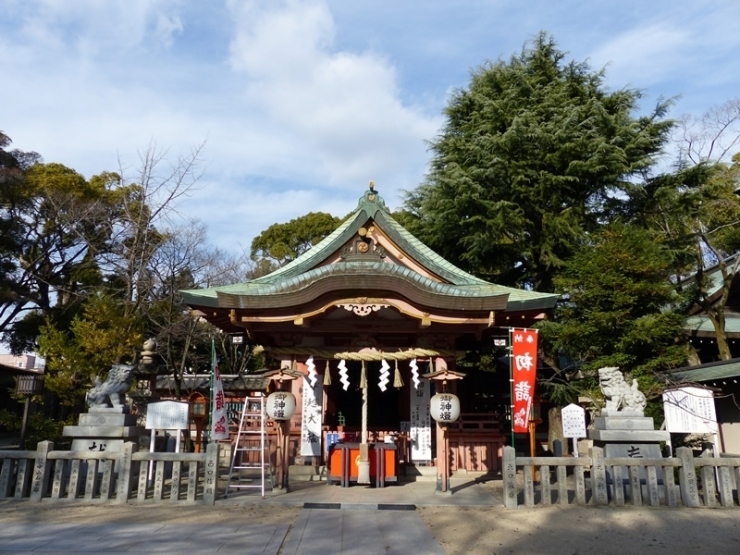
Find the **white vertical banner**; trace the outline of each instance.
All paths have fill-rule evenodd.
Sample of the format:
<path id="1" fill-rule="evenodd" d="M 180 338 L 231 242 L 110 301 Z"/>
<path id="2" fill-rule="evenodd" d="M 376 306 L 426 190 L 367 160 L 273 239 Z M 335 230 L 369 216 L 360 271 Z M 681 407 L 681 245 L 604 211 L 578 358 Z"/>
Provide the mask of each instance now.
<path id="1" fill-rule="evenodd" d="M 301 433 L 301 447 L 300 452 L 301 456 L 321 456 L 322 418 L 323 413 L 322 408 L 323 385 L 320 380 L 315 380 L 313 387 L 308 378 L 304 377 L 303 387 L 302 404 Z"/>
<path id="2" fill-rule="evenodd" d="M 411 461 L 428 461 L 432 460 L 432 435 L 430 409 L 430 382 L 422 377 L 419 381 L 417 388 L 410 387 L 410 423 L 411 457 Z"/>
<path id="3" fill-rule="evenodd" d="M 212 344 L 212 369 L 213 373 L 212 394 L 211 430 L 210 439 L 214 441 L 229 439 L 229 434 L 225 400 L 222 382 L 215 351 Z"/>

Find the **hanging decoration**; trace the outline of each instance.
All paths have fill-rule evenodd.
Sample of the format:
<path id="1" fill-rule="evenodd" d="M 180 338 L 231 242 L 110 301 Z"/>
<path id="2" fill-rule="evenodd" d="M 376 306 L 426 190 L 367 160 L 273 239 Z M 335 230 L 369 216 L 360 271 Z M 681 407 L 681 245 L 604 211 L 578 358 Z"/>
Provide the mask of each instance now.
<path id="1" fill-rule="evenodd" d="M 389 380 L 390 372 L 389 374 L 390 365 L 384 360 L 382 360 L 381 365 L 380 377 L 379 384 L 379 388 L 384 392 L 386 391 Z"/>
<path id="2" fill-rule="evenodd" d="M 367 380 L 366 361 L 362 361 L 361 371 L 360 384 L 360 388 L 364 389 L 367 388 Z"/>
<path id="3" fill-rule="evenodd" d="M 440 357 L 459 357 L 464 355 L 464 351 L 460 351 L 445 349 L 430 349 L 416 348 L 393 352 L 368 352 L 348 351 L 340 352 L 332 350 L 309 347 L 269 347 L 265 349 L 274 357 L 278 358 L 282 355 L 299 356 L 313 356 L 320 359 L 343 360 L 354 360 L 381 361 L 382 359 L 393 360 L 408 360 L 417 358 Z"/>
<path id="4" fill-rule="evenodd" d="M 307 359 L 306 365 L 308 369 L 308 379 L 311 386 L 313 388 L 318 380 L 318 376 L 316 370 L 316 365 L 315 367 L 313 356 L 312 356 Z"/>
<path id="5" fill-rule="evenodd" d="M 350 383 L 348 379 L 347 369 L 345 360 L 341 360 L 338 365 L 340 377 L 340 381 L 343 385 L 344 392 L 348 390 Z"/>
<path id="6" fill-rule="evenodd" d="M 418 367 L 416 359 L 411 359 L 410 364 L 412 375 L 412 380 L 414 385 L 414 389 L 418 390 L 420 382 L 419 375 Z"/>
<path id="7" fill-rule="evenodd" d="M 404 385 L 404 384 L 398 365 L 398 360 L 395 360 L 394 385 L 393 383 L 394 388 L 401 389 Z"/>
<path id="8" fill-rule="evenodd" d="M 329 386 L 331 385 L 330 364 L 329 360 L 327 360 L 323 379 L 323 385 L 325 386 Z"/>

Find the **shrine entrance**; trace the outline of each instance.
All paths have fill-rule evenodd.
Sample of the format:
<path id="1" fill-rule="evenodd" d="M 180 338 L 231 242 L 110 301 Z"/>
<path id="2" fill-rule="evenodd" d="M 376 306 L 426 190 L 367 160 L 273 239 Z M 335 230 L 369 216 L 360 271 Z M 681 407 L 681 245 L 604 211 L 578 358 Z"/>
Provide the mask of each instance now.
<path id="1" fill-rule="evenodd" d="M 326 388 L 327 400 L 334 406 L 333 410 L 327 409 L 325 421 L 325 426 L 341 426 L 351 432 L 360 432 L 362 423 L 362 390 L 358 381 L 344 390 L 341 382 L 334 382 Z M 408 419 L 408 413 L 404 418 L 400 392 L 406 389 L 393 387 L 392 377 L 384 392 L 374 383 L 369 384 L 368 391 L 368 428 L 372 430 L 395 430 L 400 432 L 400 422 Z M 367 371 L 369 379 L 377 378 L 380 374 L 381 362 L 367 362 Z M 347 364 L 350 375 L 361 376 L 360 362 L 351 362 Z"/>

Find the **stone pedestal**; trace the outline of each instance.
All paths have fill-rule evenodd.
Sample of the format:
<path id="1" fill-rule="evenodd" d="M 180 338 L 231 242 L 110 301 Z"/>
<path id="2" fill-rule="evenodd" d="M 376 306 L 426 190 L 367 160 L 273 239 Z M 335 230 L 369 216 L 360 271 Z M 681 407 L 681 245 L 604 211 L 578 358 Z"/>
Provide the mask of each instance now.
<path id="1" fill-rule="evenodd" d="M 660 448 L 660 442 L 670 440 L 670 434 L 666 431 L 655 430 L 653 418 L 641 415 L 618 412 L 611 414 L 602 410 L 602 416 L 595 418 L 594 423 L 595 429 L 588 430 L 588 438 L 594 441 L 594 446 L 604 448 L 604 458 L 626 458 L 659 459 L 663 458 Z M 629 475 L 626 467 L 623 467 L 621 475 L 624 483 L 629 484 Z M 611 469 L 607 466 L 607 480 L 610 485 L 613 481 Z M 641 480 L 645 481 L 644 469 L 641 473 Z M 662 475 L 659 471 L 658 479 L 662 482 Z"/>
<path id="2" fill-rule="evenodd" d="M 145 428 L 136 425 L 136 417 L 128 413 L 128 407 L 91 407 L 88 412 L 80 415 L 78 426 L 65 426 L 63 430 L 64 436 L 73 438 L 71 451 L 109 451 L 118 452 L 122 450 L 124 442 L 129 441 L 138 442 L 138 438 L 145 433 Z"/>

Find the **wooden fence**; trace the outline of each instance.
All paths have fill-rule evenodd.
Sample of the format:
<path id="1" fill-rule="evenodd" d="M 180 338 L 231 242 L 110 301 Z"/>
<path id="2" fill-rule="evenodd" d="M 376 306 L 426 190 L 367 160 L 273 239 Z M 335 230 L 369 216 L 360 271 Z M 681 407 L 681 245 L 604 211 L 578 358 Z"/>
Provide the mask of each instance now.
<path id="1" fill-rule="evenodd" d="M 563 505 L 570 503 L 600 505 L 644 505 L 676 507 L 682 505 L 688 507 L 733 507 L 737 505 L 738 485 L 740 481 L 740 457 L 694 457 L 690 449 L 683 447 L 676 450 L 676 457 L 656 459 L 626 458 L 605 459 L 602 448 L 595 447 L 589 450 L 589 456 L 577 457 L 516 457 L 513 447 L 505 447 L 503 457 L 504 505 L 508 508 L 516 508 L 521 504 L 527 507 L 557 503 Z M 522 477 L 516 479 L 519 469 Z"/>
<path id="2" fill-rule="evenodd" d="M 36 501 L 81 500 L 122 503 L 133 502 L 180 502 L 211 505 L 215 504 L 218 476 L 218 444 L 209 444 L 205 453 L 162 453 L 138 452 L 134 444 L 127 441 L 120 452 L 98 452 L 54 451 L 52 442 L 39 442 L 37 451 L 0 451 L 0 498 L 26 499 Z"/>

